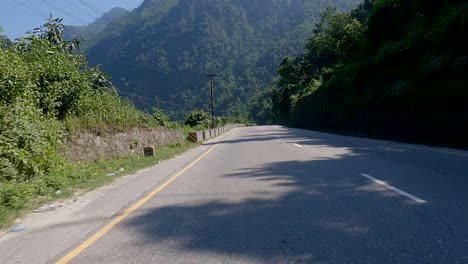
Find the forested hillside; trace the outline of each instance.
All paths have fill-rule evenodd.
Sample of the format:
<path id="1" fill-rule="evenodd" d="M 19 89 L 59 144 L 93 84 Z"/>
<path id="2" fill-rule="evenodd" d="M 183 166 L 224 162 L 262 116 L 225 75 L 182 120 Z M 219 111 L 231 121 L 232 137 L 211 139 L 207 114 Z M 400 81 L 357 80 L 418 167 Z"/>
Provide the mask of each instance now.
<path id="1" fill-rule="evenodd" d="M 236 115 L 240 114 L 248 116 L 251 103 L 256 103 L 257 95 L 271 86 L 275 77 L 275 70 L 284 56 L 299 53 L 306 38 L 312 33 L 313 25 L 318 21 L 320 13 L 328 6 L 337 5 L 340 10 L 348 10 L 356 5 L 358 0 L 349 1 L 337 0 L 145 0 L 141 6 L 110 25 L 95 45 L 86 52 L 92 64 L 102 64 L 102 69 L 112 76 L 114 84 L 122 91 L 196 108 L 209 109 L 207 72 L 217 74 L 215 90 L 216 109 L 218 114 Z M 172 111 L 174 118 L 185 112 L 184 108 L 162 103 L 161 107 Z M 146 106 L 149 102 L 145 99 L 133 98 L 138 106 Z"/>
<path id="2" fill-rule="evenodd" d="M 101 17 L 97 19 L 93 22 L 85 26 L 65 26 L 64 35 L 65 39 L 70 39 L 74 36 L 81 41 L 80 51 L 85 50 L 93 45 L 99 38 L 99 34 L 101 34 L 111 22 L 128 13 L 127 9 L 116 7 L 104 13 Z"/>
<path id="3" fill-rule="evenodd" d="M 340 12 L 330 9 L 323 13 L 321 21 L 306 44 L 303 55 L 286 58 L 278 69 L 279 79 L 273 93 L 275 119 L 299 127 L 330 130 L 418 142 L 463 146 L 468 147 L 468 108 L 466 104 L 468 100 L 468 52 L 468 39 L 463 37 L 467 31 L 468 3 L 461 1 L 436 1 L 371 0 L 350 12 Z"/>

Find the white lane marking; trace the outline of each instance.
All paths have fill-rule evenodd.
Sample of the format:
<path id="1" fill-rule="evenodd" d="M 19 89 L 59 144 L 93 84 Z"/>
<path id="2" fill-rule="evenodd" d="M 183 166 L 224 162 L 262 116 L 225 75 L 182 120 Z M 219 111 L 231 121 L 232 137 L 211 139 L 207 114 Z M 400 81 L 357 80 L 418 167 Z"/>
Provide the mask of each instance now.
<path id="1" fill-rule="evenodd" d="M 300 148 L 302 148 L 302 146 L 298 144 L 294 143 L 292 144 Z"/>
<path id="2" fill-rule="evenodd" d="M 361 174 L 361 176 L 365 177 L 389 189 L 394 191 L 411 199 L 419 203 L 425 203 L 428 202 L 420 198 L 406 192 L 390 185 L 383 181 L 377 179 L 367 174 Z"/>

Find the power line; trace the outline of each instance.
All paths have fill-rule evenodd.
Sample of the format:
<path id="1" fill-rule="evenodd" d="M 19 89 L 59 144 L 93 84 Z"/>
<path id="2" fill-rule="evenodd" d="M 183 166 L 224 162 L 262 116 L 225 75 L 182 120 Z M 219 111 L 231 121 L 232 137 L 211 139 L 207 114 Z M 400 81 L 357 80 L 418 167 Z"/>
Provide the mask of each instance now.
<path id="1" fill-rule="evenodd" d="M 103 12 L 99 11 L 99 10 L 89 3 L 83 0 L 77 0 L 85 6 L 87 7 L 94 12 L 109 22 L 113 22 L 105 16 L 104 16 Z"/>
<path id="2" fill-rule="evenodd" d="M 97 18 L 95 17 L 87 12 L 87 11 L 84 10 L 78 6 L 74 4 L 68 0 L 63 0 L 71 6 L 78 10 L 79 10 L 83 13 L 87 15 L 93 19 L 94 20 Z"/>
<path id="3" fill-rule="evenodd" d="M 45 3 L 68 16 L 78 22 L 84 25 L 88 24 L 87 23 L 71 14 L 56 6 L 55 6 L 46 0 L 40 0 Z"/>
<path id="4" fill-rule="evenodd" d="M 13 1 L 26 8 L 47 19 L 48 17 L 48 16 L 44 14 L 29 6 L 17 0 L 13 0 Z"/>
<path id="5" fill-rule="evenodd" d="M 140 98 L 145 99 L 152 101 L 156 101 L 155 102 L 167 104 L 181 107 L 192 110 L 198 110 L 198 108 L 190 107 L 190 106 L 173 103 L 151 98 L 142 96 L 135 94 L 128 93 L 117 90 L 117 92 L 122 94 L 129 95 L 131 96 Z"/>
<path id="6" fill-rule="evenodd" d="M 83 0 L 78 0 L 78 1 L 91 10 L 96 13 L 100 16 L 104 15 L 103 14 L 103 12 L 99 11 L 99 10 L 89 3 Z"/>

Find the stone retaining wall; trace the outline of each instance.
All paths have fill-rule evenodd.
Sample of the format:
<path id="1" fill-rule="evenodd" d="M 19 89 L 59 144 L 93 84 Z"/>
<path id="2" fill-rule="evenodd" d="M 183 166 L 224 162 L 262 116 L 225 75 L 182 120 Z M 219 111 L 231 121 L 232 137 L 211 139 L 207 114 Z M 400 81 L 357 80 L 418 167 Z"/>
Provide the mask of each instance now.
<path id="1" fill-rule="evenodd" d="M 69 148 L 68 157 L 73 161 L 95 161 L 95 160 L 121 156 L 132 154 L 143 154 L 143 149 L 146 145 L 155 147 L 156 154 L 158 148 L 174 143 L 185 141 L 183 134 L 178 131 L 173 131 L 162 128 L 155 128 L 153 129 L 134 129 L 127 132 L 102 134 L 90 130 L 73 132 L 68 138 L 66 143 Z"/>

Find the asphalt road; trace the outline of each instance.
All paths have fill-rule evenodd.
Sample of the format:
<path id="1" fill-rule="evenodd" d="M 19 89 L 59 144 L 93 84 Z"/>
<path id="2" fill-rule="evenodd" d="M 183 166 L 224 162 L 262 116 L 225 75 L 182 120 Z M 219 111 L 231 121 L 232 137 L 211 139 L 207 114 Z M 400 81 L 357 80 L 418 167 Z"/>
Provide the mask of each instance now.
<path id="1" fill-rule="evenodd" d="M 158 166 L 148 171 L 142 178 L 163 175 L 152 185 L 141 183 L 140 193 L 132 196 L 125 206 L 118 207 L 93 226 L 76 227 L 72 224 L 61 226 L 62 249 L 28 260 L 53 263 L 76 252 L 70 263 L 326 263 L 468 263 L 468 152 L 333 135 L 274 126 L 235 129 L 217 140 L 212 141 L 176 160 L 167 162 L 173 169 Z M 0 240 L 0 255 L 7 251 L 6 242 L 15 253 L 19 242 L 29 241 L 31 235 L 26 234 Z M 27 263 L 20 253 L 11 254 L 0 262 L 10 263 Z M 176 178 L 171 177 L 207 151 L 211 151 Z M 83 236 L 67 242 L 67 229 L 72 237 L 80 229 Z M 146 197 L 147 201 L 128 213 L 128 208 Z M 139 177 L 119 184 L 120 192 Z M 58 238 L 52 234 L 43 240 L 53 244 Z M 41 244 L 28 244 L 39 256 L 41 251 L 33 249 Z M 86 216 L 88 205 L 77 210 Z M 102 235 L 97 239 L 88 240 L 95 233 Z M 159 187 L 159 192 L 153 195 L 149 191 Z M 100 206 L 103 211 L 107 207 L 104 200 Z M 63 222 L 71 220 L 63 215 Z M 110 193 L 118 195 L 115 188 Z M 97 204 L 93 211 L 99 211 Z"/>

